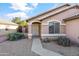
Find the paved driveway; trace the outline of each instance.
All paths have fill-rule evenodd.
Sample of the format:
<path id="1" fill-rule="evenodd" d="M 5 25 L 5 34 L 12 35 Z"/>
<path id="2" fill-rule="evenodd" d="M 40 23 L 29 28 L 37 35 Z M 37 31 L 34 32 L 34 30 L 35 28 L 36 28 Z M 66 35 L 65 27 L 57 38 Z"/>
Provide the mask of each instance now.
<path id="1" fill-rule="evenodd" d="M 0 56 L 39 56 L 37 54 L 31 51 L 32 41 L 33 40 L 23 39 L 22 40 L 14 41 L 8 41 L 1 43 L 0 44 Z"/>

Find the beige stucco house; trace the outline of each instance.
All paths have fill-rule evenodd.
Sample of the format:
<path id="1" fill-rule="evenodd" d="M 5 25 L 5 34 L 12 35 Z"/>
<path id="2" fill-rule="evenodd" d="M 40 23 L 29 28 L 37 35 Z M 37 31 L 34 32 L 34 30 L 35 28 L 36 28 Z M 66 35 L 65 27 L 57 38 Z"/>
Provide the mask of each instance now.
<path id="1" fill-rule="evenodd" d="M 18 26 L 18 24 L 12 23 L 14 22 L 3 20 L 5 19 L 0 19 L 0 32 L 6 32 L 8 29 L 8 31 L 12 31 L 16 30 L 16 29 Z M 7 30 L 6 31 L 6 29 L 7 29 Z"/>
<path id="2" fill-rule="evenodd" d="M 75 5 L 71 4 L 73 5 L 68 4 L 64 4 L 64 5 L 58 7 L 54 9 L 50 10 L 38 15 L 28 19 L 28 38 L 31 39 L 35 36 L 38 36 L 43 39 L 46 38 L 52 38 L 60 36 L 65 36 L 69 37 L 72 41 L 79 43 L 79 6 L 77 5 Z"/>

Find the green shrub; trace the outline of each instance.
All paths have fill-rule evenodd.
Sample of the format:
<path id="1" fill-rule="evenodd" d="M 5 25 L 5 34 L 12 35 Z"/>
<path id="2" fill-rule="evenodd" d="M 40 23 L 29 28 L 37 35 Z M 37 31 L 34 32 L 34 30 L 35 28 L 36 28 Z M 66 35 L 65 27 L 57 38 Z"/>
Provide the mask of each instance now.
<path id="1" fill-rule="evenodd" d="M 8 40 L 13 41 L 19 40 L 25 38 L 24 34 L 22 33 L 17 32 L 15 33 L 10 33 L 8 36 Z"/>
<path id="2" fill-rule="evenodd" d="M 59 37 L 58 36 L 57 42 L 59 45 L 66 46 L 70 46 L 71 44 L 70 39 L 66 37 L 61 37 L 63 36 Z"/>
<path id="3" fill-rule="evenodd" d="M 47 43 L 51 41 L 49 38 L 46 38 L 42 40 L 44 43 Z"/>

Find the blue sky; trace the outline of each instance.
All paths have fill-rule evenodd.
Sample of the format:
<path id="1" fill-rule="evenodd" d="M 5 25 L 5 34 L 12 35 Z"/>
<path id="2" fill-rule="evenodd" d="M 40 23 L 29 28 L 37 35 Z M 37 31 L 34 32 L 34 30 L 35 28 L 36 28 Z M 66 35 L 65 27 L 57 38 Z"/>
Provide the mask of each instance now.
<path id="1" fill-rule="evenodd" d="M 0 3 L 0 18 L 5 19 L 11 20 L 12 18 L 17 17 L 21 17 L 21 19 L 26 19 L 39 14 L 44 12 L 57 6 L 59 4 L 51 3 Z"/>

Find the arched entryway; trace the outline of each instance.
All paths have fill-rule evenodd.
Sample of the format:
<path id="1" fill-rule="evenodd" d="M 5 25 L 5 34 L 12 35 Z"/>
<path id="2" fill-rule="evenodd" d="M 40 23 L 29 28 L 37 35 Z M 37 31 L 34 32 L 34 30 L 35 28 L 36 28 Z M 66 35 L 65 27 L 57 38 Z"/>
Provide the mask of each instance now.
<path id="1" fill-rule="evenodd" d="M 32 37 L 40 37 L 41 35 L 41 31 L 40 33 L 41 27 L 41 23 L 39 22 L 33 22 L 32 25 Z"/>

